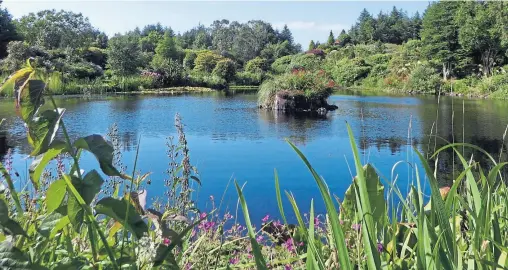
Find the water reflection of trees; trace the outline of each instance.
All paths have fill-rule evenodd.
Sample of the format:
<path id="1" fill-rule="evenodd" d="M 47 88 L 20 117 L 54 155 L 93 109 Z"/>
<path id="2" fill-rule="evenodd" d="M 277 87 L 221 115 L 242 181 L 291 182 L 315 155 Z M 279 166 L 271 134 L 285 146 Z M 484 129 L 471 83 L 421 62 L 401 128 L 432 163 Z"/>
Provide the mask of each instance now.
<path id="1" fill-rule="evenodd" d="M 306 112 L 289 114 L 272 110 L 259 109 L 258 111 L 259 119 L 272 125 L 275 127 L 275 132 L 280 133 L 285 137 L 287 137 L 296 144 L 304 145 L 314 137 L 318 137 L 320 133 L 325 134 L 327 133 L 326 129 L 330 129 L 330 120 L 326 115 L 322 115 L 315 113 L 308 113 Z"/>

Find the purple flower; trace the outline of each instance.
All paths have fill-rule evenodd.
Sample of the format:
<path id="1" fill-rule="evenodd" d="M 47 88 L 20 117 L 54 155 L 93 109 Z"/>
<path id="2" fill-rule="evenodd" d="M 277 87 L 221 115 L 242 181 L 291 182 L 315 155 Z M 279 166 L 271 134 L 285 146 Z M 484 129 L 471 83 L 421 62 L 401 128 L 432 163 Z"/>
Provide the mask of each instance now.
<path id="1" fill-rule="evenodd" d="M 282 245 L 285 246 L 287 250 L 291 252 L 295 251 L 295 248 L 293 243 L 293 239 L 291 238 L 290 238 Z"/>
<path id="2" fill-rule="evenodd" d="M 163 244 L 167 246 L 171 243 L 171 240 L 167 238 L 164 238 L 163 240 Z"/>
<path id="3" fill-rule="evenodd" d="M 204 212 L 200 214 L 200 219 L 202 219 L 206 217 L 207 216 L 206 212 Z"/>
<path id="4" fill-rule="evenodd" d="M 353 224 L 352 227 L 352 229 L 356 231 L 360 231 L 361 227 L 361 224 Z"/>
<path id="5" fill-rule="evenodd" d="M 211 196 L 209 197 L 211 201 L 214 201 L 214 196 L 213 195 L 209 195 Z"/>
<path id="6" fill-rule="evenodd" d="M 269 215 L 267 214 L 262 220 L 262 222 L 266 223 L 269 219 Z"/>
<path id="7" fill-rule="evenodd" d="M 318 228 L 320 224 L 320 220 L 316 217 L 314 219 L 314 227 L 317 228 Z"/>
<path id="8" fill-rule="evenodd" d="M 248 254 L 247 257 L 248 259 L 252 259 L 253 257 L 253 255 L 252 254 Z"/>
<path id="9" fill-rule="evenodd" d="M 238 264 L 239 262 L 239 258 L 238 257 L 234 257 L 230 259 L 229 262 L 229 263 L 235 265 L 233 264 Z"/>
<path id="10" fill-rule="evenodd" d="M 282 225 L 280 221 L 281 220 L 276 220 L 278 221 L 274 221 L 273 224 L 275 227 L 281 227 Z"/>
<path id="11" fill-rule="evenodd" d="M 263 235 L 260 235 L 256 237 L 256 241 L 259 243 L 261 243 L 263 240 Z"/>
<path id="12" fill-rule="evenodd" d="M 284 270 L 292 270 L 292 268 L 290 264 L 286 264 L 284 267 Z"/>
<path id="13" fill-rule="evenodd" d="M 225 220 L 232 219 L 233 217 L 229 212 L 225 214 L 224 217 Z"/>
<path id="14" fill-rule="evenodd" d="M 185 270 L 190 270 L 192 266 L 192 264 L 191 263 L 187 263 L 186 265 L 185 263 Z"/>
<path id="15" fill-rule="evenodd" d="M 384 251 L 384 247 L 382 243 L 380 242 L 378 242 L 377 245 L 377 249 L 379 253 L 383 252 Z"/>

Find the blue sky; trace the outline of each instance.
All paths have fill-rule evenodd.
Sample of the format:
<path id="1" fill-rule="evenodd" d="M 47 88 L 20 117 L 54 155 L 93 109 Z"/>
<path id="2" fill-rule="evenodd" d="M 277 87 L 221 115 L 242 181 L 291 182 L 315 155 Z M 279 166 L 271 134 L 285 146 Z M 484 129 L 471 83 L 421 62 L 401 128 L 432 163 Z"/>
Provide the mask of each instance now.
<path id="1" fill-rule="evenodd" d="M 18 18 L 28 13 L 46 9 L 62 9 L 80 12 L 89 17 L 92 24 L 109 35 L 130 30 L 136 27 L 159 22 L 165 25 L 170 26 L 177 32 L 183 32 L 201 23 L 207 26 L 217 19 L 225 19 L 243 22 L 253 19 L 259 19 L 270 22 L 275 27 L 280 29 L 286 23 L 290 29 L 296 41 L 305 47 L 311 39 L 325 42 L 330 30 L 337 34 L 343 29 L 349 29 L 355 22 L 362 9 L 366 8 L 370 13 L 377 14 L 380 10 L 390 11 L 394 5 L 407 11 L 410 16 L 418 10 L 421 14 L 428 5 L 429 1 L 387 1 L 323 2 L 293 2 L 285 1 L 281 2 L 267 1 L 258 2 L 250 1 L 226 2 L 198 2 L 150 1 L 115 1 L 69 0 L 65 1 L 19 0 L 4 0 L 3 6 L 7 8 L 14 17 Z"/>

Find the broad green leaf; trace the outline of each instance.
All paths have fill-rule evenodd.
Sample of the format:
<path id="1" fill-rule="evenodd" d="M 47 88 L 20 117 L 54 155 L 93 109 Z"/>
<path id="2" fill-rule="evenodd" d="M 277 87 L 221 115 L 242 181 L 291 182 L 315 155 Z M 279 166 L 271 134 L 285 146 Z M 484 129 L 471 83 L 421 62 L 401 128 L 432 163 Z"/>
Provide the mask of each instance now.
<path id="1" fill-rule="evenodd" d="M 34 80 L 30 79 L 18 90 L 17 101 L 17 107 L 24 122 L 29 124 L 36 114 L 41 105 L 44 103 L 43 94 L 45 87 L 45 83 L 40 80 Z"/>
<path id="2" fill-rule="evenodd" d="M 96 170 L 92 170 L 83 177 L 83 182 L 81 186 L 79 191 L 85 202 L 85 203 L 89 205 L 100 191 L 101 187 L 104 182 L 102 178 Z"/>
<path id="3" fill-rule="evenodd" d="M 68 150 L 65 143 L 60 141 L 54 141 L 46 152 L 36 157 L 29 167 L 30 178 L 36 189 L 38 189 L 40 178 L 47 164 L 53 159 L 63 152 L 67 152 Z"/>
<path id="4" fill-rule="evenodd" d="M 53 212 L 45 216 L 42 220 L 39 227 L 39 233 L 44 236 L 46 237 L 50 237 L 51 232 L 60 221 L 61 219 L 65 217 L 69 220 L 67 216 L 67 209 L 65 205 L 61 206 Z"/>
<path id="5" fill-rule="evenodd" d="M 265 260 L 261 252 L 261 249 L 258 244 L 255 237 L 255 233 L 251 223 L 249 214 L 247 204 L 242 191 L 237 182 L 235 180 L 235 185 L 236 187 L 245 221 L 246 226 L 248 230 L 248 235 L 250 239 L 251 245 L 255 260 L 257 269 L 267 269 L 267 265 Z"/>
<path id="6" fill-rule="evenodd" d="M 46 152 L 49 148 L 55 137 L 57 133 L 61 119 L 66 109 L 58 109 L 58 111 L 52 110 L 47 110 L 41 113 L 32 120 L 27 123 L 28 127 L 28 141 L 33 148 L 34 148 L 30 155 L 32 156 L 36 156 Z"/>
<path id="7" fill-rule="evenodd" d="M 384 196 L 384 187 L 380 181 L 380 179 L 375 170 L 369 163 L 363 167 L 365 177 L 364 179 L 369 199 L 370 207 L 372 210 L 372 216 L 374 220 L 380 228 L 387 221 L 386 210 L 386 202 Z M 339 217 L 342 220 L 350 220 L 352 223 L 355 219 L 356 209 L 356 195 L 354 186 L 358 184 L 359 178 L 355 177 L 352 184 L 350 186 L 346 191 Z"/>
<path id="8" fill-rule="evenodd" d="M 0 225 L 0 226 L 2 229 L 6 234 L 15 235 L 22 235 L 26 236 L 26 234 L 22 227 L 19 224 L 19 223 L 11 219 L 8 219 L 8 220 Z"/>
<path id="9" fill-rule="evenodd" d="M 78 139 L 74 144 L 75 147 L 79 149 L 83 149 L 90 152 L 95 156 L 98 161 L 102 171 L 109 176 L 117 176 L 124 177 L 113 165 L 113 153 L 114 149 L 102 136 L 95 134 L 82 138 Z"/>
<path id="10" fill-rule="evenodd" d="M 19 93 L 19 88 L 24 85 L 30 76 L 34 71 L 34 69 L 30 67 L 26 67 L 17 71 L 12 74 L 7 78 L 6 79 L 0 87 L 0 93 L 7 90 L 11 91 L 11 90 L 16 93 Z"/>
<path id="11" fill-rule="evenodd" d="M 95 207 L 97 214 L 102 214 L 114 219 L 116 221 L 120 223 L 132 233 L 139 239 L 148 231 L 148 227 L 146 223 L 142 220 L 141 216 L 137 213 L 133 205 L 129 201 L 116 199 L 109 197 L 100 200 Z"/>
<path id="12" fill-rule="evenodd" d="M 29 270 L 33 269 L 33 264 L 32 266 L 28 258 L 25 254 L 15 247 L 14 243 L 9 242 L 4 240 L 0 245 L 0 269 L 8 269 L 25 270 L 23 269 Z"/>
<path id="13" fill-rule="evenodd" d="M 8 221 L 9 219 L 9 210 L 7 205 L 3 199 L 0 199 L 0 224 L 2 224 Z"/>
<path id="14" fill-rule="evenodd" d="M 80 227 L 84 220 L 84 211 L 78 199 L 74 196 L 68 196 L 67 205 L 67 211 L 69 219 L 72 225 L 77 229 Z M 69 194 L 71 192 L 70 188 L 69 190 Z"/>
<path id="15" fill-rule="evenodd" d="M 48 189 L 46 193 L 46 197 L 45 199 L 47 211 L 49 213 L 51 213 L 57 209 L 61 204 L 65 197 L 66 193 L 66 186 L 67 186 L 64 180 L 60 179 L 53 182 Z"/>

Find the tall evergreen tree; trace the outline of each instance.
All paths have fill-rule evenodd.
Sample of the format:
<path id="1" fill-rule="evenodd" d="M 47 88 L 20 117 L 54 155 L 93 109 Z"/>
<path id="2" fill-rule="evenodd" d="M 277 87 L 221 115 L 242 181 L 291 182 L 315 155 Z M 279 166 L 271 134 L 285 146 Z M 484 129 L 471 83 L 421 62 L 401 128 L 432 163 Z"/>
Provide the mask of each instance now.
<path id="1" fill-rule="evenodd" d="M 446 80 L 450 74 L 454 64 L 458 61 L 460 45 L 458 39 L 458 27 L 455 21 L 455 15 L 460 4 L 461 3 L 453 2 L 441 1 L 432 3 L 427 9 L 422 20 L 422 30 L 420 34 L 423 44 L 423 54 L 433 63 L 440 67 L 443 75 L 443 79 Z"/>
<path id="2" fill-rule="evenodd" d="M 375 21 L 371 14 L 365 9 L 363 9 L 359 16 L 357 25 L 358 31 L 358 33 L 357 42 L 365 44 L 369 43 L 373 41 L 374 32 L 375 28 Z"/>
<path id="3" fill-rule="evenodd" d="M 308 51 L 312 50 L 316 48 L 316 45 L 313 40 L 311 40 L 309 46 L 308 47 Z"/>
<path id="4" fill-rule="evenodd" d="M 335 41 L 335 38 L 331 29 L 330 32 L 327 42 L 328 45 L 333 45 Z"/>

